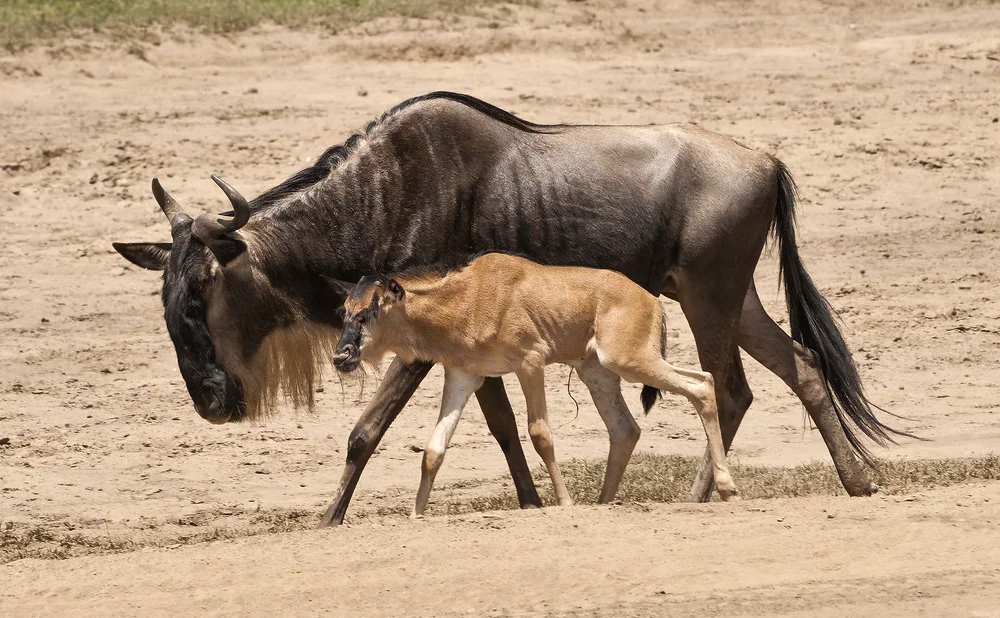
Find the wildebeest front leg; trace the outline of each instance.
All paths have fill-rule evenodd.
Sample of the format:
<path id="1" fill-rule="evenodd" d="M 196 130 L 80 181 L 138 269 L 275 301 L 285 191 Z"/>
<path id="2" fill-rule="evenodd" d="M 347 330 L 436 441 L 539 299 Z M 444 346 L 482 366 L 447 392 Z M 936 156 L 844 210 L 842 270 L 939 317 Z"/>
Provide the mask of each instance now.
<path id="1" fill-rule="evenodd" d="M 498 443 L 504 454 L 509 468 L 521 508 L 540 508 L 542 504 L 530 472 L 520 440 L 517 424 L 501 378 L 486 378 L 482 386 L 475 392 L 490 431 Z"/>
<path id="2" fill-rule="evenodd" d="M 347 460 L 337 495 L 322 518 L 321 526 L 339 525 L 343 519 L 363 469 L 383 436 L 433 365 L 429 363 L 407 363 L 397 358 L 392 361 L 372 400 L 351 432 L 347 448 Z"/>

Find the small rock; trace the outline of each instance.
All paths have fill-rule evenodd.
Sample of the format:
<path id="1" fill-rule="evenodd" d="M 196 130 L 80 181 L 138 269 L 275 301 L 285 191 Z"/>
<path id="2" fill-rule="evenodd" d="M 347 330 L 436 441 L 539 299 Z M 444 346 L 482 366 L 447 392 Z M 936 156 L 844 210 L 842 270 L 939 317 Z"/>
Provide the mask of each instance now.
<path id="1" fill-rule="evenodd" d="M 363 87 L 359 87 L 357 91 L 357 95 L 360 97 L 365 97 L 368 95 L 368 91 L 364 88 Z"/>
<path id="2" fill-rule="evenodd" d="M 256 94 L 260 91 L 255 87 L 252 87 L 244 92 L 244 94 Z"/>
<path id="3" fill-rule="evenodd" d="M 9 437 L 3 437 L 1 438 L 0 439 L 0 446 L 2 446 L 9 445 L 11 441 Z"/>
<path id="4" fill-rule="evenodd" d="M 94 173 L 89 179 L 89 184 L 93 185 L 97 183 L 99 179 L 98 173 Z"/>

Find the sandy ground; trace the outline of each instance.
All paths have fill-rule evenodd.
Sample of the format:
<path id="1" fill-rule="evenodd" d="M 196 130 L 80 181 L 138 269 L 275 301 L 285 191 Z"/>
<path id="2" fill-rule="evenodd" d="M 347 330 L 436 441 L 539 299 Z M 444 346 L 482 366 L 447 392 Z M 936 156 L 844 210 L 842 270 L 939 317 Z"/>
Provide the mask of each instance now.
<path id="1" fill-rule="evenodd" d="M 20 560 L 0 567 L 0 597 L 6 615 L 46 614 L 57 608 L 101 616 L 181 608 L 216 614 L 295 614 L 321 607 L 360 608 L 365 615 L 537 612 L 574 615 L 689 613 L 783 614 L 996 615 L 997 484 L 932 491 L 913 502 L 816 498 L 729 506 L 578 507 L 567 511 L 444 519 L 420 523 L 355 516 L 353 526 L 330 532 L 282 534 L 165 549 L 192 541 L 194 533 L 319 515 L 339 479 L 347 435 L 372 390 L 328 380 L 315 415 L 290 410 L 263 425 L 209 426 L 191 408 L 162 319 L 157 276 L 130 266 L 109 248 L 112 241 L 168 240 L 168 229 L 147 188 L 154 174 L 190 211 L 219 210 L 222 196 L 207 177 L 217 172 L 249 196 L 274 185 L 396 101 L 438 88 L 469 92 L 539 122 L 642 123 L 692 121 L 777 154 L 790 166 L 801 187 L 800 248 L 810 272 L 840 314 L 873 401 L 910 418 L 893 423 L 933 440 L 900 444 L 885 457 L 964 457 L 995 452 L 1000 441 L 1000 307 L 997 303 L 1000 212 L 1000 7 L 990 3 L 833 2 L 741 3 L 552 2 L 533 8 L 495 8 L 475 16 L 437 20 L 382 20 L 333 35 L 270 28 L 225 38 L 180 31 L 156 34 L 137 44 L 94 38 L 72 39 L 0 61 L 0 525 L 130 540 L 142 553 L 84 556 L 63 561 Z M 801 407 L 780 381 L 746 358 L 755 400 L 732 453 L 742 463 L 791 464 L 829 458 L 818 434 L 804 427 Z M 434 372 L 392 428 L 364 475 L 350 514 L 410 503 L 419 474 L 419 452 L 436 414 L 442 374 Z M 582 406 L 578 419 L 566 391 L 566 369 L 550 370 L 550 405 L 560 458 L 604 456 L 607 436 L 578 379 L 570 387 Z M 473 403 L 460 427 L 438 485 L 503 476 L 506 467 Z M 639 451 L 696 454 L 704 447 L 697 419 L 684 403 L 670 399 L 644 420 Z M 769 312 L 785 321 L 774 258 L 763 259 L 756 278 Z M 696 356 L 680 312 L 672 306 L 671 359 L 693 365 Z M 511 492 L 510 482 L 494 481 L 476 492 Z"/>
<path id="2" fill-rule="evenodd" d="M 784 499 L 736 505 L 662 505 L 513 511 L 440 518 L 415 524 L 404 520 L 370 521 L 363 526 L 181 547 L 170 550 L 42 563 L 28 559 L 6 566 L 4 576 L 18 592 L 3 599 L 16 615 L 171 616 L 377 615 L 488 616 L 763 616 L 973 616 L 984 618 L 1000 614 L 1000 507 L 995 485 L 962 487 L 896 499 L 853 500 L 834 498 Z"/>

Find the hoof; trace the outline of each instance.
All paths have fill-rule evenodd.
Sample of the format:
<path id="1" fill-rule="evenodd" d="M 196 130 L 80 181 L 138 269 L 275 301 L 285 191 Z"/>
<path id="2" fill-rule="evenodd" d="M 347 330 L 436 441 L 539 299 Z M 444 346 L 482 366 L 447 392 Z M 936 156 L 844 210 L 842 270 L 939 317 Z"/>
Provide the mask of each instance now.
<path id="1" fill-rule="evenodd" d="M 719 493 L 721 501 L 726 502 L 740 501 L 742 498 L 735 489 L 731 490 L 719 490 Z"/>
<path id="2" fill-rule="evenodd" d="M 424 515 L 422 514 L 418 514 L 414 512 L 412 512 L 408 518 L 412 521 L 420 521 L 424 520 Z"/>
<path id="3" fill-rule="evenodd" d="M 874 495 L 878 493 L 879 491 L 879 486 L 873 482 L 873 483 L 870 484 L 869 490 L 870 494 L 868 495 Z"/>

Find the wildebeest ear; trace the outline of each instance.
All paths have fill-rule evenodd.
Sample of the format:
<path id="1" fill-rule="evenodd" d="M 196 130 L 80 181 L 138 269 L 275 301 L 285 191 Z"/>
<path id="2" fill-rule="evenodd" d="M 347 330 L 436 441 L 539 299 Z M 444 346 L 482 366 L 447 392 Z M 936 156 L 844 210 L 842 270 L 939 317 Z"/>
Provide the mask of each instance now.
<path id="1" fill-rule="evenodd" d="M 116 251 L 133 264 L 145 269 L 159 271 L 164 270 L 168 264 L 172 243 L 127 243 L 113 242 L 113 247 Z"/>
<path id="2" fill-rule="evenodd" d="M 242 241 L 231 237 L 224 236 L 214 239 L 207 245 L 222 267 L 224 267 L 247 250 L 246 244 Z"/>
<path id="3" fill-rule="evenodd" d="M 398 282 L 394 279 L 389 279 L 384 283 L 386 290 L 386 301 L 400 301 L 404 296 L 405 292 Z"/>

